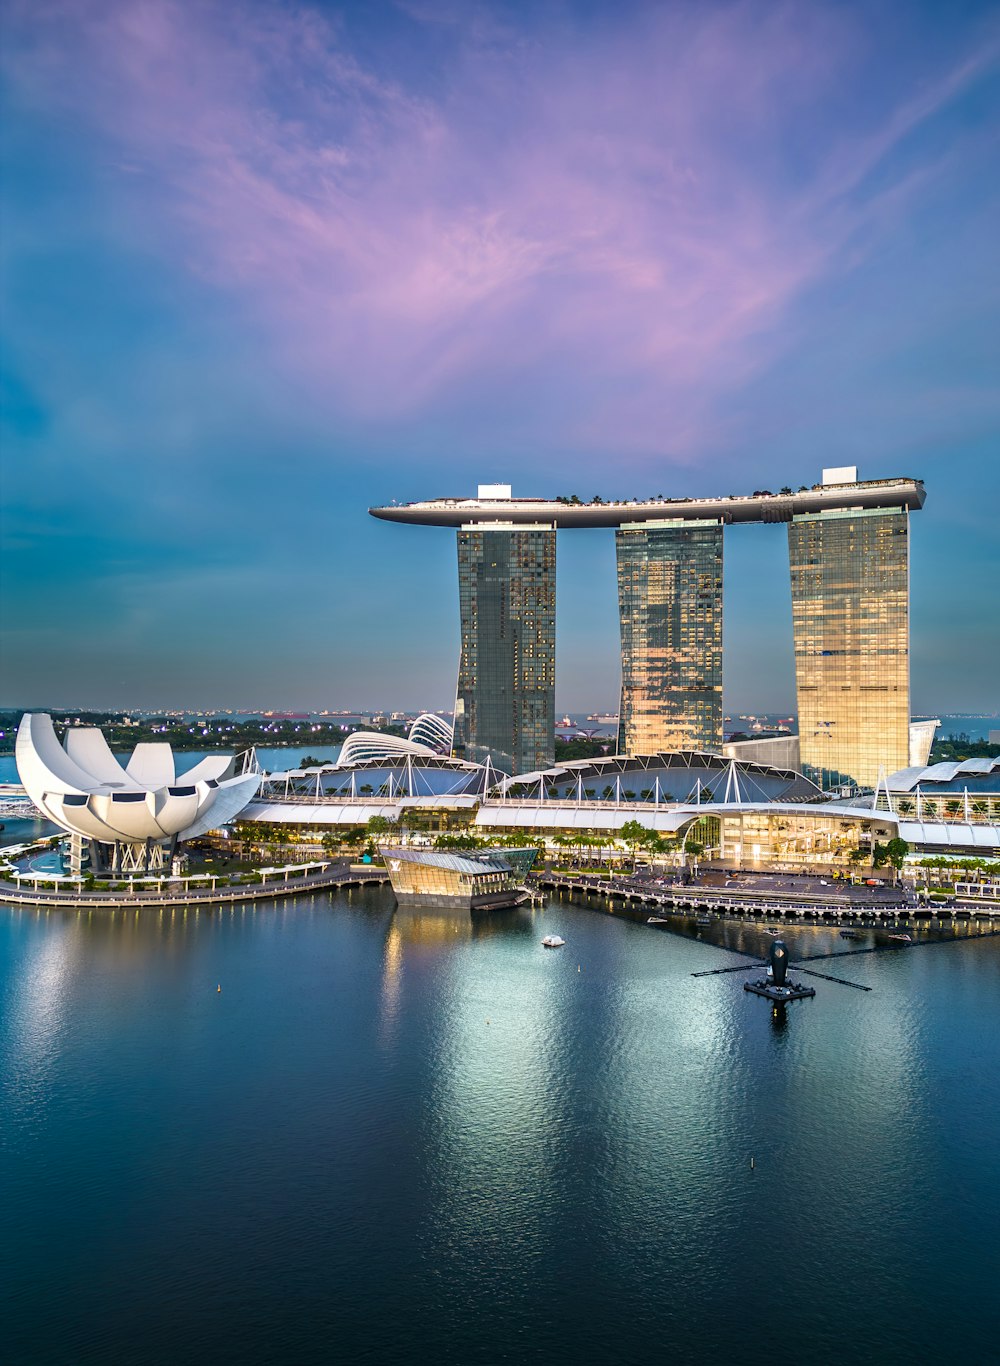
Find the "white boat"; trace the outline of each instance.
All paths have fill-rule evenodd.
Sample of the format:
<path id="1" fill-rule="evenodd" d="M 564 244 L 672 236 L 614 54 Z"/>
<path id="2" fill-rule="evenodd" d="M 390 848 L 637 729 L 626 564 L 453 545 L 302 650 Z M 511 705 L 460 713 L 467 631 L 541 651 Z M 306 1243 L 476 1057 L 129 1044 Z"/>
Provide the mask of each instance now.
<path id="1" fill-rule="evenodd" d="M 558 935 L 547 935 L 541 941 L 543 946 L 547 948 L 555 948 L 564 946 L 566 941 Z"/>

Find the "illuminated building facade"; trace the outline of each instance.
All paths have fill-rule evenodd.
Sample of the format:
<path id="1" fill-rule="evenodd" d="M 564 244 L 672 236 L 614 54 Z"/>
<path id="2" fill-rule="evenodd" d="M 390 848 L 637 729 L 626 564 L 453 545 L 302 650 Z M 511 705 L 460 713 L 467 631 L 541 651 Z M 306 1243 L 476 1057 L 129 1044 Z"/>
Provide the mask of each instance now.
<path id="1" fill-rule="evenodd" d="M 622 688 L 619 727 L 619 753 L 641 755 L 679 749 L 720 751 L 723 740 L 722 672 L 722 595 L 723 531 L 721 522 L 664 521 L 622 525 L 616 533 L 622 669 Z"/>
<path id="2" fill-rule="evenodd" d="M 459 854 L 442 851 L 405 848 L 380 847 L 396 901 L 403 906 L 429 906 L 459 910 L 496 909 L 517 904 L 523 897 L 522 884 L 524 876 L 520 866 L 499 851 L 485 850 Z M 529 867 L 538 853 L 532 848 Z M 516 851 L 523 856 L 528 851 Z"/>
<path id="3" fill-rule="evenodd" d="M 825 786 L 847 783 L 874 788 L 881 769 L 890 774 L 907 766 L 909 755 L 909 531 L 906 507 L 844 509 L 794 517 L 788 529 L 801 761 L 805 770 Z"/>
<path id="4" fill-rule="evenodd" d="M 379 520 L 458 529 L 462 649 L 455 718 L 454 754 L 478 762 L 486 758 L 512 773 L 534 772 L 551 765 L 554 751 L 555 534 L 558 529 L 616 528 L 622 660 L 620 752 L 638 755 L 679 748 L 722 750 L 722 540 L 724 526 L 788 523 L 802 763 L 829 785 L 874 786 L 880 767 L 890 772 L 905 767 L 909 754 L 908 512 L 922 508 L 926 494 L 921 481 L 907 478 L 860 481 L 854 466 L 825 469 L 820 484 L 722 497 L 633 500 L 513 498 L 510 485 L 480 485 L 477 497 L 447 497 L 369 509 Z"/>
<path id="5" fill-rule="evenodd" d="M 488 755 L 494 764 L 512 773 L 548 767 L 554 761 L 555 683 L 555 531 L 551 526 L 470 527 L 458 530 L 458 549 L 461 649 L 455 716 L 454 754 L 464 759 L 481 763 Z"/>

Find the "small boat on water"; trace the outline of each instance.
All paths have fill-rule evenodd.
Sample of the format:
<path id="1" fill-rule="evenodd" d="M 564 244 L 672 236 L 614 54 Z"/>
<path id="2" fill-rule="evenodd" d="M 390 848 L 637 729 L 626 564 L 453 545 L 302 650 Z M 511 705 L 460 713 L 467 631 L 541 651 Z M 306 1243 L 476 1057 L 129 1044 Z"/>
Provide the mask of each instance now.
<path id="1" fill-rule="evenodd" d="M 648 918 L 646 923 L 650 925 L 657 925 L 670 923 L 669 922 L 668 918 L 659 916 L 652 916 Z"/>
<path id="2" fill-rule="evenodd" d="M 895 934 L 890 934 L 887 938 L 891 941 L 899 942 L 908 944 L 913 942 L 911 935 L 904 933 L 897 933 Z"/>
<path id="3" fill-rule="evenodd" d="M 850 929 L 844 929 L 840 931 L 840 937 L 849 940 L 859 940 L 863 938 L 862 934 L 856 930 Z"/>
<path id="4" fill-rule="evenodd" d="M 541 941 L 542 945 L 547 948 L 555 948 L 564 946 L 566 941 L 558 935 L 547 935 Z"/>
<path id="5" fill-rule="evenodd" d="M 699 926 L 707 926 L 711 925 L 713 921 L 713 916 L 706 914 L 701 914 L 696 917 L 696 924 Z"/>

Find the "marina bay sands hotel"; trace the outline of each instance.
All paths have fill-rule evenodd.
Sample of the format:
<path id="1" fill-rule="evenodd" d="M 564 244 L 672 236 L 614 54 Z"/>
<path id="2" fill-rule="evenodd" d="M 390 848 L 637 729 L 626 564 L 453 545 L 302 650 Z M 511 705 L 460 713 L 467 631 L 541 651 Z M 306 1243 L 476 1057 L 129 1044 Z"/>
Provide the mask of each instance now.
<path id="1" fill-rule="evenodd" d="M 787 523 L 801 765 L 864 786 L 875 786 L 880 769 L 892 774 L 909 762 L 909 511 L 922 508 L 926 495 L 921 481 L 903 478 L 859 482 L 855 467 L 824 470 L 822 482 L 808 489 L 734 497 L 591 503 L 512 497 L 509 485 L 483 485 L 474 499 L 449 498 L 369 509 L 373 516 L 390 521 L 457 528 L 461 637 L 454 743 L 456 755 L 526 774 L 554 763 L 556 530 L 615 527 L 621 638 L 620 752 L 635 756 L 680 749 L 721 752 L 723 741 L 722 666 L 723 627 L 722 582 L 724 527 L 736 523 Z"/>

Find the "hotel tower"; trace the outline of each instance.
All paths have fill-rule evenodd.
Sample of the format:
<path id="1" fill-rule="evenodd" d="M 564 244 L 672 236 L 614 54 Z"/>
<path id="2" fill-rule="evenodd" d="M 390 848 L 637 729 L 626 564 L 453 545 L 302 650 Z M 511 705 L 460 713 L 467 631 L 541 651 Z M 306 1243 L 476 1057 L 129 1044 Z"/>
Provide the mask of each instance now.
<path id="1" fill-rule="evenodd" d="M 458 531 L 458 552 L 461 649 L 455 712 L 455 756 L 481 763 L 489 755 L 493 763 L 513 774 L 551 766 L 554 761 L 555 615 L 555 529 L 547 525 L 520 525 L 502 529 L 468 524 Z"/>
<path id="2" fill-rule="evenodd" d="M 722 743 L 722 589 L 723 535 L 721 521 L 686 522 L 666 520 L 624 524 L 616 532 L 622 683 L 618 743 L 621 754 L 645 754 L 678 749 L 718 750 Z"/>
<path id="3" fill-rule="evenodd" d="M 722 576 L 724 527 L 734 523 L 786 523 L 788 538 L 802 768 L 832 786 L 844 783 L 873 787 L 880 773 L 906 768 L 909 758 L 909 514 L 925 503 L 924 485 L 908 477 L 859 482 L 855 467 L 824 470 L 822 483 L 791 493 L 759 492 L 743 497 L 580 503 L 565 499 L 513 498 L 509 485 L 481 485 L 476 499 L 442 499 L 369 509 L 379 519 L 457 529 L 461 648 L 455 719 L 455 754 L 519 773 L 533 772 L 553 763 L 555 700 L 555 535 L 557 528 L 615 528 L 621 641 L 620 752 L 634 755 L 681 749 L 721 752 L 723 741 L 722 678 Z"/>

